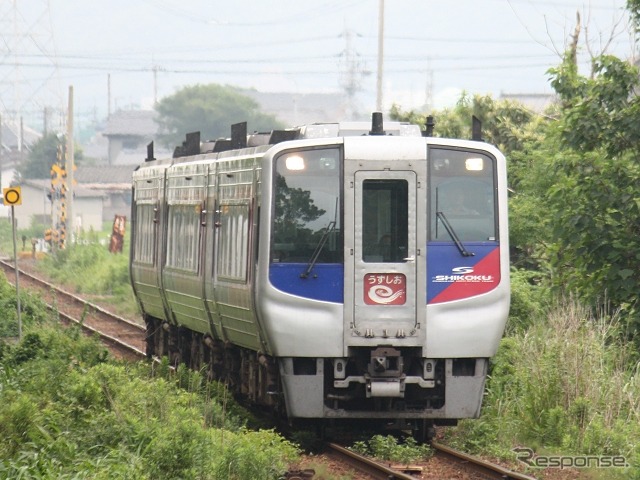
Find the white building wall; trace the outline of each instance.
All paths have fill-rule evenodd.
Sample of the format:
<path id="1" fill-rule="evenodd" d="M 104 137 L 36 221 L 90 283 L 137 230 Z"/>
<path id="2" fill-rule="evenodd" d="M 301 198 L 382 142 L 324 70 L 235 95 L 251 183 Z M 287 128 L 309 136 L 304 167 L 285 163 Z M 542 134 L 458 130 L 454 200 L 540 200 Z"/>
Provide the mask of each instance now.
<path id="1" fill-rule="evenodd" d="M 29 228 L 35 215 L 40 216 L 46 216 L 50 225 L 51 221 L 51 202 L 47 196 L 48 188 L 25 184 L 21 185 L 22 195 L 22 205 L 15 206 L 15 214 L 18 229 L 24 229 Z M 103 200 L 102 196 L 98 195 L 94 196 L 81 196 L 77 195 L 74 200 L 73 208 L 76 228 L 81 228 L 85 231 L 93 230 L 98 231 L 102 231 L 102 222 Z"/>

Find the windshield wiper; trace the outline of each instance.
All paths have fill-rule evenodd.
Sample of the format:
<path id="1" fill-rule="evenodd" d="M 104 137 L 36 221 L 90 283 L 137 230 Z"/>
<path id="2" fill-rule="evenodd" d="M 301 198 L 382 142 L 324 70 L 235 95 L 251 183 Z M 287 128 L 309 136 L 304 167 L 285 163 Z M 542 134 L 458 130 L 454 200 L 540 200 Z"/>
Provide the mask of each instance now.
<path id="1" fill-rule="evenodd" d="M 473 256 L 476 254 L 468 251 L 462 243 L 456 233 L 443 212 L 440 211 L 436 213 L 437 216 L 442 222 L 449 235 L 462 255 L 465 257 Z"/>
<path id="2" fill-rule="evenodd" d="M 300 274 L 300 278 L 307 278 L 311 272 L 316 263 L 319 256 L 330 235 L 335 229 L 336 225 L 336 221 L 332 220 L 327 226 L 316 247 L 308 263 L 307 267 L 304 272 Z"/>
<path id="3" fill-rule="evenodd" d="M 304 272 L 300 274 L 300 278 L 307 278 L 311 272 L 316 263 L 319 256 L 330 235 L 335 229 L 337 224 L 338 216 L 338 205 L 339 199 L 337 196 L 335 200 L 334 218 L 327 226 L 316 247 L 308 263 L 307 267 Z"/>

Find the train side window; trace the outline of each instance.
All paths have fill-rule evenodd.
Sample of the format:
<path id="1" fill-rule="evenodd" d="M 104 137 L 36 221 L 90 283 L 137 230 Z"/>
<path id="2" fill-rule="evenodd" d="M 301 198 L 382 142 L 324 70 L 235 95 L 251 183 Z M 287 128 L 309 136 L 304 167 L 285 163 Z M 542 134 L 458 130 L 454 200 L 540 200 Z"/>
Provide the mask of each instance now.
<path id="1" fill-rule="evenodd" d="M 188 204 L 174 204 L 169 206 L 168 223 L 167 248 L 167 255 L 166 266 L 179 269 L 198 273 L 198 257 L 200 246 L 200 205 Z"/>
<path id="2" fill-rule="evenodd" d="M 239 282 L 246 282 L 248 270 L 249 226 L 249 204 L 221 204 L 219 210 L 218 249 L 216 266 L 218 277 Z"/>
<path id="3" fill-rule="evenodd" d="M 140 203 L 136 205 L 135 239 L 134 252 L 134 261 L 145 264 L 154 265 L 155 253 L 156 231 L 156 225 L 155 221 L 156 209 L 154 204 L 148 204 Z"/>

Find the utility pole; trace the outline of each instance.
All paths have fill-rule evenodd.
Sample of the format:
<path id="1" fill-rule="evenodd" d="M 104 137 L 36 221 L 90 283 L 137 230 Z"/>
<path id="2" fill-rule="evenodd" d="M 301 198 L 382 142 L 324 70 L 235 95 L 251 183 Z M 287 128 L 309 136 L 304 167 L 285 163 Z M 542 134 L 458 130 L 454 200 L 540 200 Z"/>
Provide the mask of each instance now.
<path id="1" fill-rule="evenodd" d="M 0 115 L 0 191 L 2 188 L 2 177 L 3 161 L 4 149 L 2 143 L 2 127 L 3 129 L 2 120 L 2 115 Z"/>
<path id="2" fill-rule="evenodd" d="M 67 176 L 66 180 L 67 186 L 67 202 L 66 215 L 67 219 L 66 224 L 66 241 L 70 243 L 73 242 L 74 234 L 74 214 L 73 210 L 74 196 L 74 140 L 73 111 L 74 107 L 73 98 L 73 86 L 69 86 L 68 112 L 67 125 L 67 135 L 66 158 L 65 167 Z"/>
<path id="3" fill-rule="evenodd" d="M 379 0 L 379 16 L 378 39 L 377 85 L 377 91 L 376 110 L 382 113 L 383 99 L 383 69 L 384 47 L 384 0 Z"/>
<path id="4" fill-rule="evenodd" d="M 107 76 L 107 104 L 108 102 L 107 108 L 108 106 L 107 113 L 107 119 L 109 119 L 111 115 L 111 77 L 109 73 Z"/>

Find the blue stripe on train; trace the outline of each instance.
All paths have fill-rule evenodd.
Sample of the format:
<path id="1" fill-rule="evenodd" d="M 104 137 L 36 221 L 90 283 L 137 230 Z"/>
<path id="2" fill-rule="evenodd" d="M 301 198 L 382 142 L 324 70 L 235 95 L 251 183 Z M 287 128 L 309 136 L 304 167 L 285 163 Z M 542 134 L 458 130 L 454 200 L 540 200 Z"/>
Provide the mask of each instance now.
<path id="1" fill-rule="evenodd" d="M 311 273 L 307 278 L 301 278 L 301 274 L 307 269 L 307 263 L 271 263 L 269 270 L 269 280 L 274 287 L 284 292 L 310 299 L 339 303 L 344 303 L 344 266 L 340 264 L 315 264 Z"/>
<path id="2" fill-rule="evenodd" d="M 286 293 L 315 300 L 339 303 L 344 303 L 344 266 L 340 264 L 316 264 L 308 278 L 301 278 L 301 274 L 307 269 L 307 263 L 272 263 L 269 268 L 269 280 L 274 287 Z M 475 254 L 470 257 L 463 257 L 453 243 L 445 242 L 430 242 L 428 247 L 427 262 L 428 279 L 427 284 L 427 304 L 451 284 L 434 282 L 436 275 L 452 275 L 456 274 L 455 268 L 466 267 L 472 268 L 499 246 L 495 243 L 465 243 L 466 247 Z"/>

